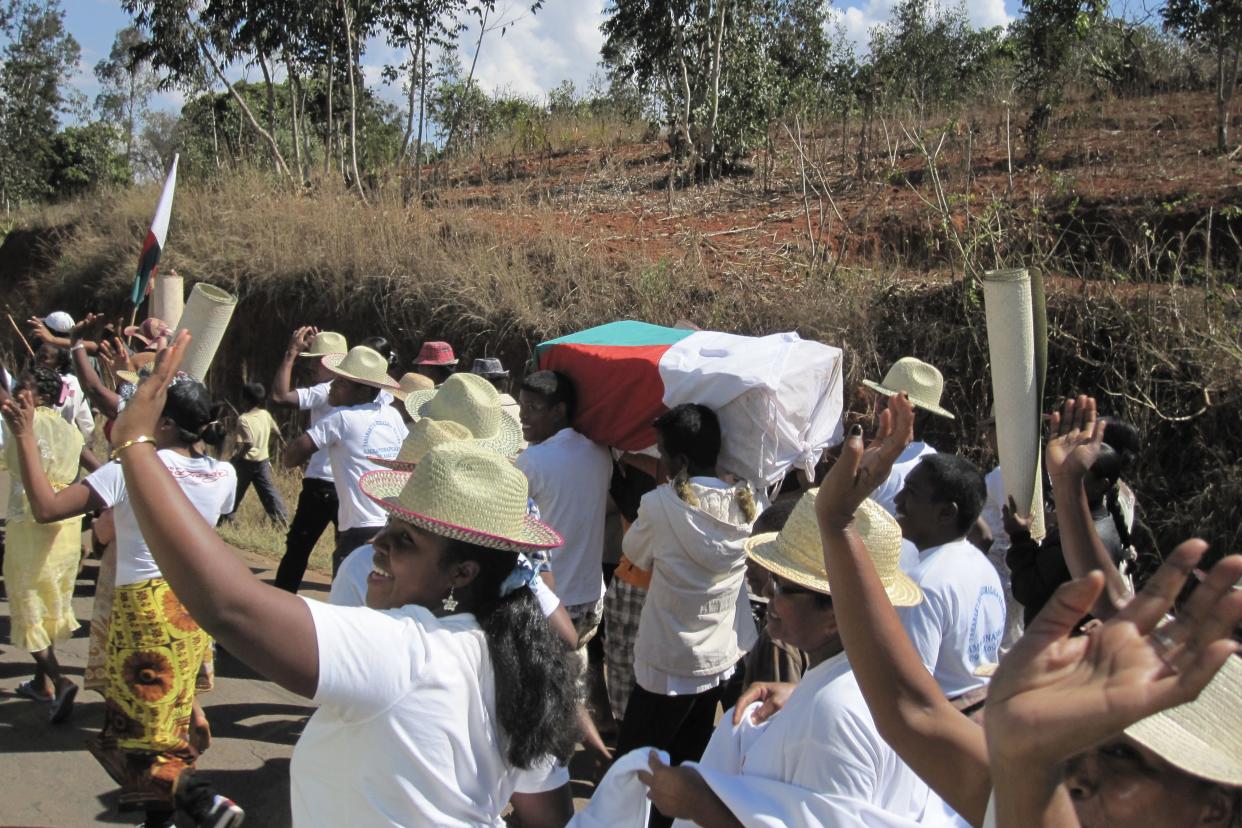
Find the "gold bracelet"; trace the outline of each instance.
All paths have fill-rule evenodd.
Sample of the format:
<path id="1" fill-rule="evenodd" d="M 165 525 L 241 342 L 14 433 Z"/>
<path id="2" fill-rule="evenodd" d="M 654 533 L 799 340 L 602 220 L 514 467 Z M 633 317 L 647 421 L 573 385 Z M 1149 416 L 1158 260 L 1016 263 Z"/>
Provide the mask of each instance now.
<path id="1" fill-rule="evenodd" d="M 109 455 L 109 460 L 115 460 L 122 451 L 134 445 L 144 443 L 154 443 L 155 438 L 145 435 L 141 435 L 114 448 Z"/>

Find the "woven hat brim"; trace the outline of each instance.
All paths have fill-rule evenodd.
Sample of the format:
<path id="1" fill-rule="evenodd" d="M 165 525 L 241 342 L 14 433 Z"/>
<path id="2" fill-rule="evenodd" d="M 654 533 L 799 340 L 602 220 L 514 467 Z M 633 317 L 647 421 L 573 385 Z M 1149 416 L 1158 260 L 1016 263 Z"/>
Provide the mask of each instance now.
<path id="1" fill-rule="evenodd" d="M 416 360 L 414 364 L 417 365 L 422 365 L 442 367 L 454 366 L 459 363 L 459 359 L 456 358 L 446 361 L 430 359 L 424 359 Z"/>
<path id="2" fill-rule="evenodd" d="M 321 358 L 326 356 L 334 352 L 328 351 L 323 351 L 321 352 L 312 350 L 310 351 L 300 352 L 297 357 L 306 358 L 316 357 Z"/>
<path id="3" fill-rule="evenodd" d="M 418 463 L 416 463 L 378 457 L 368 456 L 364 459 L 373 464 L 393 470 L 398 471 L 410 472 L 414 470 Z"/>
<path id="4" fill-rule="evenodd" d="M 942 407 L 921 401 L 909 395 L 909 400 L 914 407 L 923 409 L 937 415 L 950 419 L 955 419 L 955 415 Z M 868 380 L 864 380 L 863 385 L 878 393 L 888 396 L 894 396 L 902 392 L 888 388 L 876 382 Z"/>
<path id="5" fill-rule="evenodd" d="M 524 516 L 522 528 L 516 537 L 503 537 L 414 512 L 401 506 L 397 498 L 413 472 L 395 471 L 374 471 L 365 473 L 359 481 L 361 491 L 391 515 L 440 536 L 498 550 L 523 552 L 528 550 L 551 549 L 564 545 L 563 537 L 550 526 L 529 515 Z"/>
<path id="6" fill-rule="evenodd" d="M 743 543 L 748 558 L 767 570 L 799 585 L 823 594 L 832 595 L 829 580 L 793 565 L 781 552 L 777 543 L 778 532 L 753 536 Z M 896 607 L 914 606 L 922 602 L 924 597 L 921 588 L 907 575 L 899 570 L 895 576 L 894 583 L 885 589 L 890 601 Z"/>
<path id="7" fill-rule="evenodd" d="M 474 442 L 507 458 L 514 458 L 523 448 L 523 438 L 520 424 L 512 417 L 502 411 L 500 415 L 500 426 L 496 435 L 485 438 L 475 438 Z M 429 390 L 410 392 L 405 399 L 406 410 L 414 423 L 426 417 L 422 410 L 438 392 L 437 388 Z"/>
<path id="8" fill-rule="evenodd" d="M 398 382 L 389 378 L 384 381 L 361 377 L 338 369 L 337 365 L 345 358 L 346 354 L 336 353 L 323 355 L 323 365 L 334 375 L 360 384 L 392 391 L 399 388 Z"/>

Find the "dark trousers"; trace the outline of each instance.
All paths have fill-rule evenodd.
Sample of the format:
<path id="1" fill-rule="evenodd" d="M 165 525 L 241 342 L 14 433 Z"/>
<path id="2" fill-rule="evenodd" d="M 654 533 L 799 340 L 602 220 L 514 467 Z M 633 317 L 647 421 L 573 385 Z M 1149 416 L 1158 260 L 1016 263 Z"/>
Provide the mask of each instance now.
<path id="1" fill-rule="evenodd" d="M 255 461 L 237 459 L 232 462 L 237 475 L 237 487 L 234 508 L 226 517 L 230 519 L 235 516 L 249 488 L 253 483 L 265 511 L 270 519 L 283 525 L 287 523 L 286 508 L 274 484 L 269 460 Z"/>
<path id="2" fill-rule="evenodd" d="M 383 529 L 383 526 L 359 527 L 337 532 L 336 545 L 332 560 L 332 570 L 334 579 L 340 565 L 350 553 L 359 547 L 367 543 Z"/>
<path id="3" fill-rule="evenodd" d="M 304 576 L 310 554 L 329 522 L 335 526 L 338 512 L 338 499 L 333 481 L 304 477 L 293 519 L 286 538 L 286 552 L 279 565 L 275 581 L 276 586 L 287 591 L 296 593 Z"/>
<path id="4" fill-rule="evenodd" d="M 615 755 L 619 757 L 637 748 L 650 747 L 668 751 L 672 765 L 699 760 L 714 730 L 717 707 L 726 687 L 722 684 L 702 693 L 693 695 L 667 696 L 656 694 L 635 685 L 628 702 L 619 730 Z M 666 817 L 653 807 L 649 824 L 654 828 L 672 825 L 672 819 Z"/>

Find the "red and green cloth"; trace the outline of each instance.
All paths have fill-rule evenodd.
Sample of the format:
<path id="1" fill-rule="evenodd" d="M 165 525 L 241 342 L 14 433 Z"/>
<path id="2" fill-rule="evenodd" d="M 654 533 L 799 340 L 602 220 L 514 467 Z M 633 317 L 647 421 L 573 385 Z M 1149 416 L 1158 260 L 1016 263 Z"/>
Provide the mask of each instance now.
<path id="1" fill-rule="evenodd" d="M 537 345 L 534 358 L 537 368 L 561 371 L 574 380 L 579 398 L 574 427 L 596 442 L 626 451 L 642 451 L 656 444 L 653 420 L 672 406 L 696 402 L 713 408 L 720 417 L 724 439 L 720 467 L 754 483 L 777 481 L 791 467 L 811 467 L 823 448 L 841 439 L 841 350 L 784 333 L 761 337 L 669 328 L 636 321 L 616 321 Z"/>

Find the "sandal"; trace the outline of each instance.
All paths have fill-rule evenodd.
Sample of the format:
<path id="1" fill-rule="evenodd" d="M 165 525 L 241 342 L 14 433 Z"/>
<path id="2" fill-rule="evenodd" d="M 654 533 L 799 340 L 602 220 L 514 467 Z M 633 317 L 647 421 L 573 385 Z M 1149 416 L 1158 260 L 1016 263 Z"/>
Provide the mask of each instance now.
<path id="1" fill-rule="evenodd" d="M 69 683 L 58 691 L 52 703 L 48 722 L 56 724 L 65 722 L 72 713 L 75 698 L 79 688 L 75 683 Z"/>
<path id="2" fill-rule="evenodd" d="M 49 694 L 46 695 L 39 692 L 35 685 L 34 679 L 30 679 L 17 686 L 14 690 L 15 694 L 34 701 L 41 702 L 53 702 L 53 696 Z"/>

